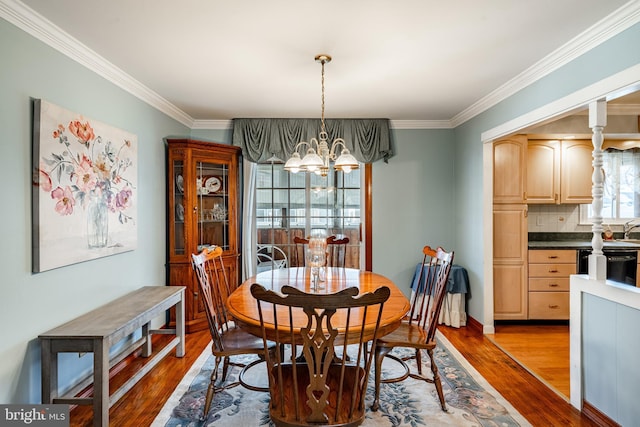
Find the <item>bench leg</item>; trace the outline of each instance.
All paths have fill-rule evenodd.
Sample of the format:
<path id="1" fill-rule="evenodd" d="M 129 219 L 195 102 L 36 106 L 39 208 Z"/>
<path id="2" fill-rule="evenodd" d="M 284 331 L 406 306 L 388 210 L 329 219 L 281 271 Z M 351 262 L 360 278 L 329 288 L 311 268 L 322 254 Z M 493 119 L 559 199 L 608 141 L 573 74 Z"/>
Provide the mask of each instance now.
<path id="1" fill-rule="evenodd" d="M 176 347 L 176 357 L 183 357 L 185 353 L 185 321 L 184 298 L 184 291 L 183 291 L 181 300 L 176 304 L 176 334 L 180 341 Z"/>
<path id="2" fill-rule="evenodd" d="M 95 339 L 93 344 L 94 350 L 94 385 L 93 408 L 93 425 L 96 427 L 105 427 L 109 426 L 109 354 L 109 348 L 107 340 L 99 339 Z"/>
<path id="3" fill-rule="evenodd" d="M 58 397 L 58 366 L 57 362 L 58 358 L 58 354 L 52 351 L 52 340 L 41 340 L 41 402 L 44 404 L 48 404 L 52 403 L 54 398 Z"/>

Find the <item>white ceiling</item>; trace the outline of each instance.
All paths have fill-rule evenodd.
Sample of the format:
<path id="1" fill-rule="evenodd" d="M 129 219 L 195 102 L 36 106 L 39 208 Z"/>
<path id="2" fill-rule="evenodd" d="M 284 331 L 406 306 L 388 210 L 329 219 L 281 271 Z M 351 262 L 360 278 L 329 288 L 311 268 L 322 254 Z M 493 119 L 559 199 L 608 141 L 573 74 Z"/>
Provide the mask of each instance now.
<path id="1" fill-rule="evenodd" d="M 82 52 L 82 57 L 94 57 L 92 68 L 115 68 L 119 85 L 137 87 L 138 96 L 171 105 L 184 122 L 226 120 L 238 117 L 319 117 L 321 102 L 321 67 L 313 58 L 322 52 L 334 58 L 326 67 L 326 116 L 348 118 L 389 118 L 395 121 L 425 121 L 444 127 L 459 124 L 583 52 L 640 20 L 638 1 L 616 0 L 405 0 L 399 3 L 386 0 L 326 0 L 322 2 L 291 0 L 178 0 L 22 0 L 0 0 L 0 17 L 18 15 L 49 34 L 41 39 L 56 38 Z"/>

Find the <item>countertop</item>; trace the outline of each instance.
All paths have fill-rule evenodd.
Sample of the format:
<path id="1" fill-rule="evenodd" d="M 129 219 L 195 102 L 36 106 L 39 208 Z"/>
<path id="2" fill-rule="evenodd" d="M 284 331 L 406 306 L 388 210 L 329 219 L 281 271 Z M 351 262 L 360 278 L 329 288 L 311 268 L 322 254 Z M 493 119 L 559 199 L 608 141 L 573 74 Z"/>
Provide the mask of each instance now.
<path id="1" fill-rule="evenodd" d="M 566 240 L 562 241 L 532 241 L 528 242 L 529 249 L 588 249 L 592 247 L 591 241 L 579 241 Z M 631 242 L 627 242 L 619 240 L 615 240 L 611 241 L 603 241 L 604 248 L 617 248 L 621 249 L 625 248 L 630 249 L 640 249 L 640 243 Z"/>

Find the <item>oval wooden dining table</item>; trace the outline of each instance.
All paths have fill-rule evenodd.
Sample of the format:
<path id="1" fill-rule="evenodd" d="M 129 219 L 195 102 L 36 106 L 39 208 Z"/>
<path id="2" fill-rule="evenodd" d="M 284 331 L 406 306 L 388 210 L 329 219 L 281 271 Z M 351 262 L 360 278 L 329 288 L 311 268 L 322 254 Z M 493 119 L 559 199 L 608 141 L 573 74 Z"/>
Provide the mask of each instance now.
<path id="1" fill-rule="evenodd" d="M 333 293 L 349 287 L 357 287 L 360 294 L 373 291 L 382 286 L 387 286 L 390 290 L 390 297 L 384 305 L 378 331 L 378 337 L 384 335 L 396 329 L 410 308 L 409 300 L 393 282 L 384 276 L 372 272 L 346 268 L 326 268 L 325 281 L 320 283 L 323 289 L 312 290 L 313 281 L 309 268 L 301 267 L 276 269 L 260 273 L 245 280 L 228 298 L 226 303 L 228 311 L 240 327 L 252 334 L 261 337 L 262 333 L 257 304 L 250 291 L 251 284 L 257 283 L 268 289 L 278 291 L 285 285 L 293 286 L 307 293 Z M 377 313 L 368 313 L 364 321 L 369 327 L 365 326 L 365 339 L 372 340 Z M 344 332 L 341 326 L 345 324 L 346 310 L 338 310 L 332 319 L 332 323 L 340 332 Z M 293 318 L 294 328 L 298 329 L 306 325 L 307 317 L 301 311 L 294 311 Z M 265 328 L 268 335 L 276 333 L 274 325 L 265 324 Z M 283 328 L 290 323 L 288 318 L 279 319 L 280 324 Z M 348 343 L 355 341 L 359 337 L 348 337 Z M 263 305 L 263 310 L 270 310 L 268 306 Z M 371 332 L 371 336 L 367 336 L 367 330 Z M 352 312 L 352 316 L 360 314 Z"/>

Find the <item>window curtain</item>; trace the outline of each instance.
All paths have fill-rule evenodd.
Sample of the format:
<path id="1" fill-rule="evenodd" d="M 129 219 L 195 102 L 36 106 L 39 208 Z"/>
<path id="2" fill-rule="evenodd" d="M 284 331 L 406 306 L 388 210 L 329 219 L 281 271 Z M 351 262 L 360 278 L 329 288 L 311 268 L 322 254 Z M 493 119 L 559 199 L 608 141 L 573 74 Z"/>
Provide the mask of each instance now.
<path id="1" fill-rule="evenodd" d="M 256 163 L 243 159 L 243 166 L 244 186 L 243 191 L 242 234 L 242 282 L 248 278 L 256 274 L 255 269 L 257 254 L 257 243 L 255 213 L 256 195 L 256 179 L 257 167 Z"/>
<path id="2" fill-rule="evenodd" d="M 313 138 L 318 138 L 321 127 L 321 119 L 297 119 L 239 118 L 233 120 L 233 144 L 242 148 L 244 158 L 252 162 L 258 163 L 266 161 L 274 156 L 284 161 L 288 159 L 294 151 L 296 144 L 302 141 L 308 142 Z M 380 160 L 388 161 L 393 154 L 388 119 L 326 119 L 325 123 L 329 145 L 336 138 L 343 138 L 347 147 L 357 160 L 362 163 L 370 163 Z M 306 151 L 305 147 L 301 153 L 302 157 Z"/>
<path id="3" fill-rule="evenodd" d="M 640 201 L 635 200 L 640 192 L 640 148 L 633 148 L 622 150 L 611 148 L 607 148 L 603 153 L 604 185 L 604 197 L 609 198 L 613 200 L 620 196 L 621 191 L 625 187 L 633 191 L 633 195 L 634 217 L 640 216 Z"/>

